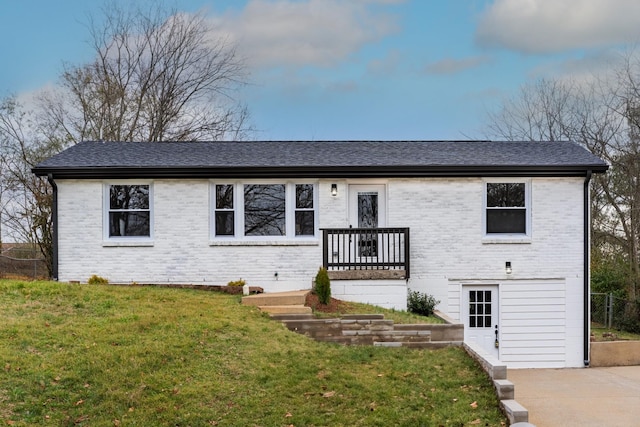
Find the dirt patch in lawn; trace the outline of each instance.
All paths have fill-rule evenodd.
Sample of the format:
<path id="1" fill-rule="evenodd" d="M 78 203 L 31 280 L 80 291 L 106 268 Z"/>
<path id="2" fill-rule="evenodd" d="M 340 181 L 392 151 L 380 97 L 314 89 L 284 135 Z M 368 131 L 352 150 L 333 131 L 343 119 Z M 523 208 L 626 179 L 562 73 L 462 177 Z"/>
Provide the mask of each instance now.
<path id="1" fill-rule="evenodd" d="M 330 298 L 329 304 L 321 304 L 317 295 L 312 292 L 309 292 L 306 297 L 305 306 L 311 307 L 314 312 L 318 312 L 323 313 L 340 315 L 341 314 L 348 313 L 354 306 L 348 302 L 332 298 Z"/>

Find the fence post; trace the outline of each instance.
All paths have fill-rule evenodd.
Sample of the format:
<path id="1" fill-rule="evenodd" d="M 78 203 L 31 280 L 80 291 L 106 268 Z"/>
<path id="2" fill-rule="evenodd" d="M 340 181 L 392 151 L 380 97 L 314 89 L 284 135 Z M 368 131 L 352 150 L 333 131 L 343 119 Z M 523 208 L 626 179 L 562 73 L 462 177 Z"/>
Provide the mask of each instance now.
<path id="1" fill-rule="evenodd" d="M 613 296 L 611 292 L 607 297 L 608 301 L 607 305 L 608 319 L 607 327 L 610 329 L 612 328 L 613 316 Z"/>

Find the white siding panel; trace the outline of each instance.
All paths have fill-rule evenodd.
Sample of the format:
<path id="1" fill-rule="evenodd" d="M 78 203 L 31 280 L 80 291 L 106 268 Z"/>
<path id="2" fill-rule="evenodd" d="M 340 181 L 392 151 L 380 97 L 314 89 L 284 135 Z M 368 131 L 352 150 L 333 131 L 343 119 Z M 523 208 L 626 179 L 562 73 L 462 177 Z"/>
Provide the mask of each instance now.
<path id="1" fill-rule="evenodd" d="M 529 327 L 556 326 L 561 325 L 564 321 L 564 316 L 552 316 L 545 312 L 540 313 L 522 313 L 516 317 L 508 317 L 503 314 L 502 317 L 503 324 L 516 323 L 523 326 L 517 326 L 519 327 L 526 328 L 526 323 L 533 320 L 535 324 Z M 537 315 L 537 317 L 532 317 L 532 315 Z M 503 331 L 505 331 L 505 327 L 503 326 Z"/>
<path id="2" fill-rule="evenodd" d="M 565 305 L 566 283 L 562 281 L 530 281 L 524 280 L 515 282 L 511 281 L 502 282 L 500 299 L 502 315 L 501 328 L 501 360 L 508 363 L 510 367 L 524 366 L 533 367 L 564 367 L 565 363 L 566 344 L 565 335 L 566 330 L 565 313 Z"/>
<path id="3" fill-rule="evenodd" d="M 566 315 L 565 314 L 563 305 L 559 304 L 552 304 L 544 306 L 538 305 L 509 305 L 507 300 L 502 314 L 505 319 L 538 318 L 545 318 L 564 319 Z"/>
<path id="4" fill-rule="evenodd" d="M 547 338 L 553 334 L 560 334 L 564 333 L 565 329 L 564 325 L 559 325 L 557 321 L 552 325 L 545 324 L 545 321 L 537 321 L 533 325 L 530 321 L 525 324 L 520 324 L 517 326 L 504 326 L 503 322 L 502 331 L 503 335 L 512 334 L 517 338 L 514 339 L 521 339 L 525 336 L 529 337 L 534 334 L 545 334 Z"/>
<path id="5" fill-rule="evenodd" d="M 554 300 L 564 300 L 565 295 L 565 291 L 554 286 L 550 290 L 548 286 L 536 286 L 535 289 L 531 289 L 526 285 L 526 289 L 518 290 L 517 294 L 508 293 L 502 298 L 505 300 L 523 301 L 530 299 L 535 300 L 539 300 L 542 298 Z"/>
<path id="6" fill-rule="evenodd" d="M 564 348 L 560 346 L 550 347 L 552 346 L 532 346 L 527 348 L 519 347 L 510 349 L 509 353 L 512 360 L 517 360 L 517 357 L 537 356 L 534 358 L 538 359 L 542 356 L 558 359 L 558 355 L 564 355 Z"/>

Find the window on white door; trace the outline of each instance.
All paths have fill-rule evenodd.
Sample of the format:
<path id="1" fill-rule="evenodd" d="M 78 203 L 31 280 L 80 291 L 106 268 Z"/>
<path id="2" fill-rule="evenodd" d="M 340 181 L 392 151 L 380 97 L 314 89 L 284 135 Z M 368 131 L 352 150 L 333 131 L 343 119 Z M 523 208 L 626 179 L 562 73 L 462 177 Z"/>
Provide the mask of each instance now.
<path id="1" fill-rule="evenodd" d="M 489 290 L 469 290 L 469 320 L 468 324 L 470 328 L 484 328 L 492 326 L 492 292 Z"/>

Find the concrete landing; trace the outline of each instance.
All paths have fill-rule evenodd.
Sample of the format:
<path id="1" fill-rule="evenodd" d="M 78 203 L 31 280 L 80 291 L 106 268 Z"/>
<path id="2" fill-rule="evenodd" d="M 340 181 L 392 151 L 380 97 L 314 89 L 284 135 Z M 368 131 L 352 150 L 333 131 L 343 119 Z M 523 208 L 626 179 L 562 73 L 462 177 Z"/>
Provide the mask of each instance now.
<path id="1" fill-rule="evenodd" d="M 305 306 L 306 297 L 310 290 L 301 290 L 299 291 L 294 291 L 270 293 L 259 294 L 246 296 L 242 298 L 242 304 L 245 305 L 257 306 L 262 311 L 272 314 L 308 314 L 312 313 L 312 309 Z"/>

